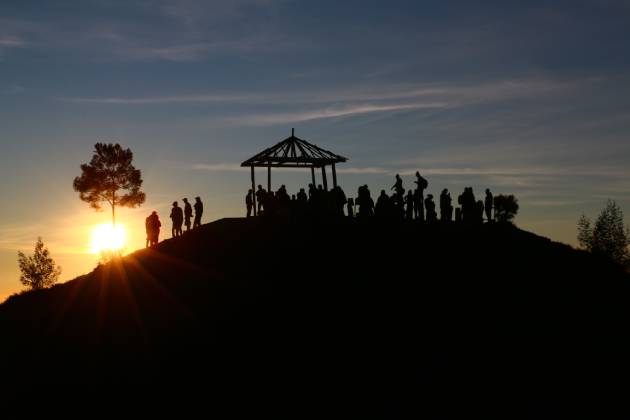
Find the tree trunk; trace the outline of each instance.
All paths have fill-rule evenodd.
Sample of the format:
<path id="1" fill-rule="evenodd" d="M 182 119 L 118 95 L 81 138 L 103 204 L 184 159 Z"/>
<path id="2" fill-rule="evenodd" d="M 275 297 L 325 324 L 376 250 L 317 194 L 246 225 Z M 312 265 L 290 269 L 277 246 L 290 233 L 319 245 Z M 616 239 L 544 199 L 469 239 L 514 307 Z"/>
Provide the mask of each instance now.
<path id="1" fill-rule="evenodd" d="M 112 209 L 112 229 L 115 229 L 116 220 L 115 219 L 115 210 L 116 196 L 116 192 L 114 189 L 112 192 L 112 199 L 111 203 Z"/>

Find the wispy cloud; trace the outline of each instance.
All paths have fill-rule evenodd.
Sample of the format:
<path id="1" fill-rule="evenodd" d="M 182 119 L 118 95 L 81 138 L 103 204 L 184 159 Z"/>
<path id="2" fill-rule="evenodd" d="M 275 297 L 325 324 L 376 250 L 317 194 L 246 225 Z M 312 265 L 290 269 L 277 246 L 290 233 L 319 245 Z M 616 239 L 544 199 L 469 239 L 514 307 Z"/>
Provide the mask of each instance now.
<path id="1" fill-rule="evenodd" d="M 402 167 L 394 164 L 383 166 L 350 167 L 338 166 L 336 170 L 338 173 L 355 174 L 380 174 L 408 176 L 413 176 L 418 171 L 421 175 L 434 176 L 482 176 L 491 177 L 496 176 L 515 177 L 519 176 L 542 177 L 570 176 L 575 177 L 608 177 L 618 179 L 623 181 L 630 180 L 630 175 L 621 168 L 604 168 L 598 167 L 584 168 L 549 166 L 494 167 L 490 166 L 484 167 L 445 167 L 427 166 L 421 162 L 415 167 Z M 194 170 L 224 172 L 235 171 L 244 171 L 249 170 L 235 163 L 221 162 L 219 163 L 198 163 L 190 165 L 182 165 Z M 629 186 L 624 184 L 624 192 Z"/>
<path id="2" fill-rule="evenodd" d="M 12 36 L 0 36 L 0 48 L 5 47 L 9 48 L 12 47 L 21 47 L 25 45 L 26 43 L 24 40 L 18 37 Z"/>
<path id="3" fill-rule="evenodd" d="M 539 207 L 556 207 L 571 206 L 584 203 L 584 200 L 533 200 L 526 203 L 530 206 Z"/>
<path id="4" fill-rule="evenodd" d="M 81 103 L 124 105 L 141 105 L 164 104 L 209 103 L 242 102 L 256 102 L 262 99 L 260 95 L 235 94 L 233 95 L 209 94 L 202 94 L 200 95 L 188 95 L 174 96 L 129 98 L 121 97 L 107 97 L 103 98 L 77 97 L 61 98 L 70 102 Z"/>
<path id="5" fill-rule="evenodd" d="M 200 60 L 214 54 L 227 53 L 250 53 L 268 51 L 273 47 L 278 48 L 282 44 L 279 42 L 271 42 L 258 38 L 240 38 L 212 41 L 204 41 L 174 44 L 169 44 L 156 46 L 150 45 L 143 45 L 129 46 L 116 48 L 114 52 L 120 57 L 125 59 L 141 61 L 171 61 L 178 62 L 195 61 Z"/>
<path id="6" fill-rule="evenodd" d="M 23 225 L 6 225 L 0 226 L 0 249 L 9 250 L 25 249 L 33 246 L 35 239 L 42 228 L 42 225 L 38 224 L 25 224 Z"/>
<path id="7" fill-rule="evenodd" d="M 241 167 L 237 164 L 231 163 L 215 163 L 213 164 L 194 164 L 190 167 L 194 170 L 216 172 L 224 172 L 241 171 L 245 171 L 249 169 L 247 168 Z"/>
<path id="8" fill-rule="evenodd" d="M 339 173 L 352 174 L 363 174 L 367 175 L 376 174 L 391 174 L 392 170 L 379 167 L 351 167 L 347 168 L 343 167 L 335 170 Z"/>
<path id="9" fill-rule="evenodd" d="M 299 122 L 329 118 L 345 117 L 376 112 L 387 112 L 409 110 L 425 108 L 443 108 L 449 105 L 442 103 L 405 103 L 401 104 L 375 105 L 374 104 L 354 105 L 340 107 L 331 107 L 306 111 L 281 113 L 247 115 L 228 119 L 228 121 L 240 124 L 251 125 L 267 125 L 284 124 L 290 122 Z"/>
<path id="10" fill-rule="evenodd" d="M 444 109 L 539 95 L 555 95 L 560 90 L 572 89 L 585 81 L 575 81 L 571 82 L 535 79 L 522 79 L 524 80 L 499 81 L 476 84 L 418 84 L 367 86 L 360 85 L 338 89 L 318 90 L 256 92 L 250 91 L 228 93 L 218 92 L 140 97 L 68 97 L 58 98 L 64 101 L 83 104 L 133 106 L 186 105 L 204 105 L 231 104 L 243 107 L 242 110 L 233 107 L 229 110 L 233 115 L 221 115 L 225 110 L 215 110 L 208 120 L 227 125 L 241 125 L 262 126 L 331 118 L 347 117 L 364 114 L 426 109 Z M 244 108 L 249 105 L 256 105 L 261 111 L 252 113 L 251 109 Z"/>
<path id="11" fill-rule="evenodd" d="M 133 105 L 146 105 L 187 103 L 243 102 L 281 104 L 350 102 L 381 102 L 423 99 L 427 105 L 457 105 L 544 94 L 553 94 L 560 90 L 573 88 L 585 81 L 573 81 L 571 82 L 535 79 L 524 79 L 520 80 L 510 80 L 468 85 L 454 83 L 450 84 L 433 84 L 427 85 L 409 84 L 401 85 L 357 86 L 353 88 L 342 88 L 331 90 L 306 91 L 286 93 L 270 92 L 238 92 L 231 94 L 211 93 L 140 97 L 73 97 L 61 98 L 66 101 L 83 103 Z"/>

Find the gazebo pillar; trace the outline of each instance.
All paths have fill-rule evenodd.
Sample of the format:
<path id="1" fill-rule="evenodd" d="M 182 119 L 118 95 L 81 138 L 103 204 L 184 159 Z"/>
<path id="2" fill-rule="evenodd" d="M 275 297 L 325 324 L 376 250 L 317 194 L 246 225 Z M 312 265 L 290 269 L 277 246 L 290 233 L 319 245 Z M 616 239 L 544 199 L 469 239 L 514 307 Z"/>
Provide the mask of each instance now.
<path id="1" fill-rule="evenodd" d="M 324 165 L 321 167 L 322 171 L 323 187 L 326 192 L 328 190 L 326 174 L 325 167 L 325 165 Z"/>
<path id="2" fill-rule="evenodd" d="M 271 190 L 271 165 L 270 165 L 266 168 L 268 169 L 267 178 L 267 192 L 270 192 Z"/>
<path id="3" fill-rule="evenodd" d="M 253 164 L 251 167 L 251 174 L 252 190 L 253 206 L 254 211 L 253 213 L 255 217 L 257 214 L 256 192 L 255 183 L 255 172 Z"/>
<path id="4" fill-rule="evenodd" d="M 313 187 L 316 188 L 316 183 L 314 167 L 312 166 L 311 165 L 311 169 L 312 183 Z"/>
<path id="5" fill-rule="evenodd" d="M 337 187 L 337 180 L 335 164 L 336 163 L 332 163 L 332 169 L 333 183 L 333 187 Z"/>

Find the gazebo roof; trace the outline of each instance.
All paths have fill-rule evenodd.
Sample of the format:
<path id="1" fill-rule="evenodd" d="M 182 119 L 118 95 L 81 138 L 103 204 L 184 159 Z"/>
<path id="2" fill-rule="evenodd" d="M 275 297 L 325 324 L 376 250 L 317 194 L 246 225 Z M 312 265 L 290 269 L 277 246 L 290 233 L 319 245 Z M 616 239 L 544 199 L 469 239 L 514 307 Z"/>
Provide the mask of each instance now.
<path id="1" fill-rule="evenodd" d="M 292 129 L 292 135 L 284 140 L 271 147 L 264 150 L 241 164 L 244 167 L 248 166 L 273 167 L 320 167 L 341 162 L 346 162 L 347 158 L 335 154 L 319 147 L 295 136 Z"/>

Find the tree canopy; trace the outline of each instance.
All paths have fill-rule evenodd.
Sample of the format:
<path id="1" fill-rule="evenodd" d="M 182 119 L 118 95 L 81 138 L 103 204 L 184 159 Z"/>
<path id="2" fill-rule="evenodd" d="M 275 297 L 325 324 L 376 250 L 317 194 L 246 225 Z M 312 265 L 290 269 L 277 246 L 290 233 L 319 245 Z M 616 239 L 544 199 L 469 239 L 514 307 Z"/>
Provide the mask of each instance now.
<path id="1" fill-rule="evenodd" d="M 58 278 L 61 273 L 61 267 L 56 265 L 50 254 L 48 249 L 44 245 L 41 237 L 39 237 L 36 243 L 33 256 L 27 256 L 21 251 L 18 252 L 18 262 L 21 273 L 20 282 L 30 289 L 35 290 L 46 288 L 51 286 L 56 283 Z"/>
<path id="2" fill-rule="evenodd" d="M 494 197 L 495 215 L 496 219 L 500 222 L 508 222 L 512 221 L 515 216 L 518 212 L 519 208 L 518 201 L 514 195 L 499 195 Z"/>
<path id="3" fill-rule="evenodd" d="M 75 191 L 79 192 L 81 200 L 85 201 L 93 208 L 100 212 L 103 203 L 108 203 L 112 210 L 112 220 L 115 225 L 115 206 L 134 207 L 141 205 L 146 199 L 145 193 L 140 190 L 142 184 L 141 171 L 132 166 L 133 153 L 129 148 L 123 149 L 118 143 L 114 144 L 96 143 L 94 153 L 90 162 L 81 166 L 81 175 L 75 178 L 73 184 Z"/>
<path id="4" fill-rule="evenodd" d="M 624 216 L 621 209 L 614 200 L 608 200 L 603 210 L 601 211 L 594 224 L 583 214 L 578 221 L 578 241 L 583 248 L 595 254 L 602 255 L 624 266 L 628 266 L 630 262 L 630 255 L 627 248 L 630 244 L 630 232 L 627 226 L 624 225 Z"/>

